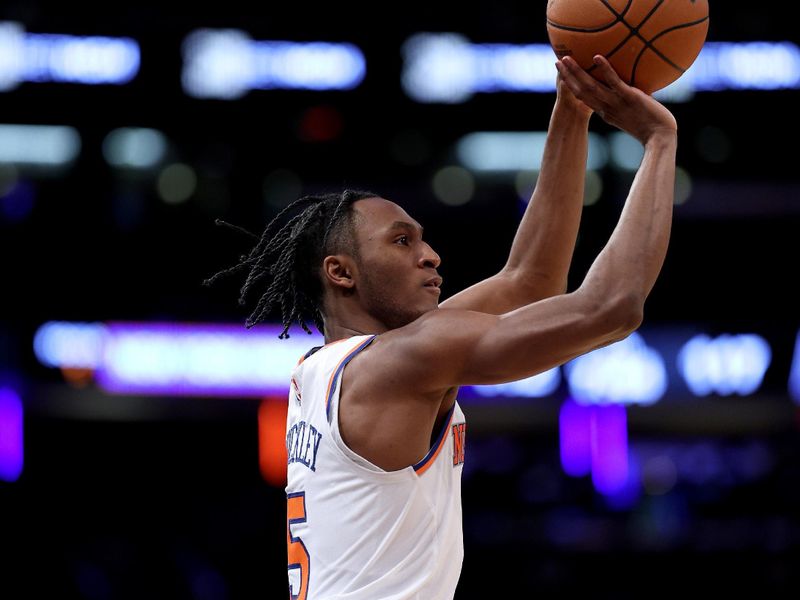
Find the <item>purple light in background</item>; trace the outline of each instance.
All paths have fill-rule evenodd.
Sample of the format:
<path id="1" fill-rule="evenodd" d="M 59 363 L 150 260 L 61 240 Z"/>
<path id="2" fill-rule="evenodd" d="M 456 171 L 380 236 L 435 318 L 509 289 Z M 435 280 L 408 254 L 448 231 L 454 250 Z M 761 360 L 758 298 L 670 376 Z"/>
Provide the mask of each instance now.
<path id="1" fill-rule="evenodd" d="M 7 388 L 0 388 L 0 479 L 11 482 L 16 481 L 20 476 L 23 465 L 23 411 L 21 399 L 15 392 Z"/>
<path id="2" fill-rule="evenodd" d="M 628 480 L 628 448 L 626 411 L 624 406 L 618 405 L 595 406 L 591 422 L 591 460 L 592 480 L 597 490 L 604 495 L 613 495 L 622 491 L 625 487 Z"/>
<path id="3" fill-rule="evenodd" d="M 604 494 L 603 499 L 608 507 L 615 510 L 628 510 L 634 507 L 641 497 L 643 489 L 642 482 L 642 468 L 640 463 L 640 459 L 635 452 L 631 451 L 628 455 L 628 463 L 627 476 L 623 486 L 609 494 Z"/>
<path id="4" fill-rule="evenodd" d="M 790 371 L 789 382 L 789 391 L 796 403 L 800 404 L 800 332 L 798 332 Z"/>
<path id="5" fill-rule="evenodd" d="M 20 180 L 15 182 L 0 198 L 0 212 L 6 220 L 15 223 L 23 221 L 29 216 L 33 209 L 35 197 L 35 191 L 33 185 L 29 182 Z"/>
<path id="6" fill-rule="evenodd" d="M 282 326 L 261 325 L 248 330 L 242 325 L 227 325 L 164 323 L 108 323 L 104 340 L 103 355 L 95 374 L 98 384 L 108 392 L 119 393 L 169 395 L 250 397 L 287 394 L 292 368 L 311 347 L 324 344 L 322 336 L 296 332 L 287 340 L 278 339 Z"/>
<path id="7" fill-rule="evenodd" d="M 567 399 L 561 406 L 559 417 L 560 445 L 560 453 L 563 469 L 569 476 L 578 477 L 588 475 L 591 470 L 592 461 L 591 440 L 591 433 L 592 413 L 596 407 L 579 405 L 573 399 Z"/>

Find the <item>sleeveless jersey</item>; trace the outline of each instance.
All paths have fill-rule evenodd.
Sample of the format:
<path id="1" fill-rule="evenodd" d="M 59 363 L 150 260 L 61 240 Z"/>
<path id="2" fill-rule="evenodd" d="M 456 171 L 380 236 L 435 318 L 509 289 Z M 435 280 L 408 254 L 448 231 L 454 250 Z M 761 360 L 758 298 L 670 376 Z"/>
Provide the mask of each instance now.
<path id="1" fill-rule="evenodd" d="M 292 373 L 287 422 L 288 483 L 287 488 L 287 530 L 289 587 L 291 600 L 452 600 L 461 569 L 463 554 L 461 499 L 461 475 L 464 456 L 465 418 L 456 401 L 426 456 L 416 464 L 397 471 L 384 471 L 348 448 L 338 430 L 338 410 L 342 373 L 348 362 L 375 339 L 374 335 L 351 337 L 325 346 L 301 360 Z"/>

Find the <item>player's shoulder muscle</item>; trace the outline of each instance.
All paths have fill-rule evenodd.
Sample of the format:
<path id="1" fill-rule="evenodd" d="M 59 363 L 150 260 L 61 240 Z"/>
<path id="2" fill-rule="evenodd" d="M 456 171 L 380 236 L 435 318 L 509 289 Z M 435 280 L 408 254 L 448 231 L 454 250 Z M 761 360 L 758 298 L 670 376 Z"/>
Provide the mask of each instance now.
<path id="1" fill-rule="evenodd" d="M 479 340 L 498 320 L 498 316 L 459 309 L 436 309 L 427 313 L 408 325 L 379 335 L 370 349 L 369 368 L 375 370 L 375 374 L 399 388 L 421 391 L 430 391 L 452 385 L 453 374 L 458 371 L 471 350 Z"/>

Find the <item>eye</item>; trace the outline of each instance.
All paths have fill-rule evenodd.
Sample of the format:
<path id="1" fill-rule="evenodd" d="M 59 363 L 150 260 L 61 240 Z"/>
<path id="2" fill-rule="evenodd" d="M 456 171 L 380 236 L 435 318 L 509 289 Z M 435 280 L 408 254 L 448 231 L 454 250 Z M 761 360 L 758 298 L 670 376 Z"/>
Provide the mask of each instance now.
<path id="1" fill-rule="evenodd" d="M 395 243 L 399 243 L 403 245 L 408 245 L 408 236 L 406 235 L 402 235 L 395 240 Z"/>

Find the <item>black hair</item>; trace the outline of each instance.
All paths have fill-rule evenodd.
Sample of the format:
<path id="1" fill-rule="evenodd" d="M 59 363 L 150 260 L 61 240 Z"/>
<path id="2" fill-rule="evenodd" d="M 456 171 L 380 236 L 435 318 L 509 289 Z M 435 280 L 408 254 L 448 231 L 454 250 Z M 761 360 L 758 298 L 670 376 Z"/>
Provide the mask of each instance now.
<path id="1" fill-rule="evenodd" d="M 202 283 L 208 287 L 221 277 L 247 271 L 247 277 L 240 290 L 239 305 L 244 306 L 251 291 L 256 287 L 265 288 L 252 312 L 244 323 L 248 329 L 265 319 L 275 305 L 280 305 L 283 328 L 279 339 L 289 338 L 288 330 L 295 321 L 308 333 L 312 334 L 306 321 L 313 321 L 319 331 L 323 334 L 322 305 L 323 288 L 319 272 L 322 261 L 328 255 L 346 251 L 357 257 L 358 250 L 355 238 L 353 204 L 357 200 L 379 196 L 369 191 L 345 190 L 339 193 L 305 196 L 293 202 L 279 213 L 266 227 L 260 237 L 242 228 L 218 219 L 215 224 L 223 225 L 249 236 L 258 241 L 248 254 L 241 256 L 238 263 L 215 274 Z M 293 213 L 297 213 L 281 226 L 281 222 Z"/>

